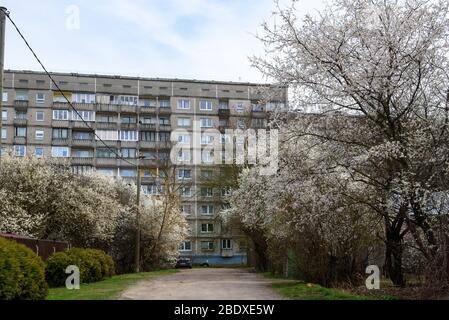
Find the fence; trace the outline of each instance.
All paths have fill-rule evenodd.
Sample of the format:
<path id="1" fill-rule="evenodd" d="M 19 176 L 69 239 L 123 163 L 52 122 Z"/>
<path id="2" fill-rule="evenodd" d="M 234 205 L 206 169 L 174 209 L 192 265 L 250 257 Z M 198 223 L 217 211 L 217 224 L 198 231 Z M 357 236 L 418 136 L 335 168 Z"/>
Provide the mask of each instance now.
<path id="1" fill-rule="evenodd" d="M 26 246 L 32 250 L 44 260 L 47 260 L 50 255 L 54 253 L 63 251 L 70 248 L 70 244 L 66 242 L 55 241 L 49 240 L 39 240 L 13 234 L 4 234 L 0 233 L 0 237 L 15 241 Z"/>

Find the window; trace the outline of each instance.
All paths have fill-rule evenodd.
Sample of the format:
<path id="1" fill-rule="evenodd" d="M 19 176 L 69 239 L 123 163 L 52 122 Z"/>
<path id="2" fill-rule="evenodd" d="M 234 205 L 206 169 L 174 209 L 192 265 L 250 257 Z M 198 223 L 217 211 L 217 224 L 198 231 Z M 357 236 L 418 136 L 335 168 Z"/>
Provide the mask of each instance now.
<path id="1" fill-rule="evenodd" d="M 123 158 L 136 158 L 137 151 L 135 150 L 137 149 L 129 148 L 122 148 L 121 150 L 121 154 Z"/>
<path id="2" fill-rule="evenodd" d="M 18 145 L 14 146 L 14 155 L 18 157 L 24 157 L 26 154 L 26 146 L 22 145 Z"/>
<path id="3" fill-rule="evenodd" d="M 160 108 L 170 108 L 170 101 L 168 100 L 160 100 Z M 189 107 L 190 109 L 190 105 L 189 103 Z"/>
<path id="4" fill-rule="evenodd" d="M 83 121 L 81 120 L 88 121 L 95 121 L 95 112 L 91 111 L 77 111 L 79 112 L 72 111 L 72 120 L 75 121 Z"/>
<path id="5" fill-rule="evenodd" d="M 244 110 L 244 108 L 243 103 L 237 103 L 235 106 L 236 113 L 237 112 L 243 112 Z"/>
<path id="6" fill-rule="evenodd" d="M 115 176 L 116 174 L 116 169 L 110 168 L 98 168 L 97 171 L 100 174 L 107 176 Z"/>
<path id="7" fill-rule="evenodd" d="M 96 121 L 102 123 L 116 123 L 117 121 L 116 116 L 112 115 L 100 115 L 96 114 Z"/>
<path id="8" fill-rule="evenodd" d="M 2 110 L 2 119 L 3 121 L 7 121 L 8 117 L 8 113 L 7 110 Z"/>
<path id="9" fill-rule="evenodd" d="M 36 80 L 36 84 L 41 85 L 45 85 L 45 80 Z"/>
<path id="10" fill-rule="evenodd" d="M 201 249 L 204 250 L 209 251 L 214 250 L 214 242 L 212 241 L 201 241 Z"/>
<path id="11" fill-rule="evenodd" d="M 136 177 L 137 175 L 137 174 L 136 170 L 132 169 L 121 169 L 120 171 L 120 175 L 123 177 Z"/>
<path id="12" fill-rule="evenodd" d="M 142 105 L 147 108 L 155 108 L 157 104 L 156 101 L 157 100 L 151 99 L 142 99 L 140 100 Z"/>
<path id="13" fill-rule="evenodd" d="M 192 210 L 190 209 L 192 209 L 191 205 L 181 205 L 181 213 L 186 215 L 190 215 Z"/>
<path id="14" fill-rule="evenodd" d="M 36 121 L 41 122 L 45 120 L 45 113 L 41 111 L 37 111 L 36 114 Z"/>
<path id="15" fill-rule="evenodd" d="M 103 140 L 106 141 L 117 141 L 118 139 L 118 131 L 110 130 L 96 130 L 96 140 L 98 140 L 98 137 Z"/>
<path id="16" fill-rule="evenodd" d="M 115 149 L 103 148 L 99 148 L 97 149 L 96 150 L 96 156 L 99 158 L 115 158 L 116 156 L 115 152 L 117 151 Z"/>
<path id="17" fill-rule="evenodd" d="M 125 116 L 121 116 L 121 123 L 124 124 L 136 124 L 137 122 L 137 118 L 135 116 L 123 115 Z"/>
<path id="18" fill-rule="evenodd" d="M 17 111 L 15 117 L 15 119 L 26 120 L 27 118 L 27 112 L 19 111 Z"/>
<path id="19" fill-rule="evenodd" d="M 212 101 L 206 100 L 200 100 L 200 110 L 207 111 L 212 111 L 213 107 L 212 109 Z"/>
<path id="20" fill-rule="evenodd" d="M 231 239 L 222 239 L 221 244 L 221 248 L 225 250 L 229 250 L 232 249 L 232 244 Z"/>
<path id="21" fill-rule="evenodd" d="M 92 134 L 89 132 L 77 131 L 73 131 L 72 134 L 72 139 L 77 140 L 91 140 L 92 138 Z"/>
<path id="22" fill-rule="evenodd" d="M 68 110 L 53 110 L 53 120 L 57 120 L 66 121 L 68 120 Z"/>
<path id="23" fill-rule="evenodd" d="M 157 140 L 158 135 L 157 132 L 153 131 L 144 131 L 140 133 L 141 137 L 141 141 L 143 141 L 156 142 Z"/>
<path id="24" fill-rule="evenodd" d="M 2 97 L 2 101 L 4 102 L 8 102 L 8 92 L 3 92 Z"/>
<path id="25" fill-rule="evenodd" d="M 59 92 L 54 91 L 56 92 L 53 92 L 53 102 L 60 103 L 67 103 L 67 100 L 70 101 L 72 100 L 72 93 L 70 92 L 64 92 L 62 93 L 58 91 Z"/>
<path id="26" fill-rule="evenodd" d="M 214 211 L 214 206 L 212 205 L 202 205 L 201 208 L 201 214 L 204 215 L 213 215 Z"/>
<path id="27" fill-rule="evenodd" d="M 27 128 L 25 127 L 16 127 L 15 130 L 15 137 L 26 137 L 27 133 Z"/>
<path id="28" fill-rule="evenodd" d="M 188 197 L 192 196 L 191 195 L 191 187 L 182 187 L 180 190 L 180 192 L 181 196 Z"/>
<path id="29" fill-rule="evenodd" d="M 178 174 L 178 178 L 181 179 L 191 179 L 191 170 L 189 169 L 179 169 Z"/>
<path id="30" fill-rule="evenodd" d="M 211 170 L 201 170 L 201 177 L 205 179 L 211 179 L 213 176 L 213 171 Z"/>
<path id="31" fill-rule="evenodd" d="M 120 141 L 138 141 L 138 132 L 136 131 L 120 131 Z"/>
<path id="32" fill-rule="evenodd" d="M 213 136 L 203 135 L 201 137 L 201 144 L 205 145 L 209 145 L 213 143 L 214 139 L 214 137 Z"/>
<path id="33" fill-rule="evenodd" d="M 19 101 L 26 101 L 30 100 L 28 98 L 28 90 L 16 90 L 16 99 L 14 100 Z"/>
<path id="34" fill-rule="evenodd" d="M 207 187 L 202 187 L 201 190 L 201 196 L 206 197 L 212 197 L 213 195 L 213 188 Z"/>
<path id="35" fill-rule="evenodd" d="M 213 120 L 210 118 L 201 118 L 201 127 L 204 128 L 212 128 L 213 126 Z"/>
<path id="36" fill-rule="evenodd" d="M 77 165 L 79 166 L 72 166 L 71 169 L 72 169 L 72 173 L 79 175 L 80 175 L 92 172 L 93 171 L 93 167 L 91 166 L 83 166 Z"/>
<path id="37" fill-rule="evenodd" d="M 191 126 L 191 122 L 190 118 L 178 118 L 177 121 L 177 125 L 180 127 L 189 127 Z"/>
<path id="38" fill-rule="evenodd" d="M 160 117 L 159 119 L 159 123 L 160 125 L 164 125 L 168 126 L 172 123 L 170 123 L 170 119 L 165 117 Z"/>
<path id="39" fill-rule="evenodd" d="M 164 142 L 169 142 L 171 137 L 171 133 L 169 132 L 165 132 L 161 131 L 159 134 L 159 141 Z"/>
<path id="40" fill-rule="evenodd" d="M 44 131 L 42 130 L 36 130 L 35 135 L 35 139 L 38 140 L 43 140 L 44 138 Z"/>
<path id="41" fill-rule="evenodd" d="M 179 135 L 178 138 L 178 143 L 183 144 L 191 144 L 189 143 L 191 142 L 190 135 Z"/>
<path id="42" fill-rule="evenodd" d="M 44 149 L 41 147 L 36 147 L 35 150 L 35 156 L 38 158 L 42 158 L 44 155 Z"/>
<path id="43" fill-rule="evenodd" d="M 201 227 L 201 232 L 206 233 L 210 233 L 214 231 L 214 225 L 212 224 L 202 224 Z"/>
<path id="44" fill-rule="evenodd" d="M 246 127 L 245 120 L 240 118 L 241 119 L 238 119 L 237 123 L 237 127 L 241 129 L 245 129 Z"/>
<path id="45" fill-rule="evenodd" d="M 214 152 L 210 150 L 203 150 L 202 155 L 202 163 L 209 163 L 209 164 L 214 162 Z"/>
<path id="46" fill-rule="evenodd" d="M 52 147 L 52 157 L 57 158 L 66 158 L 70 157 L 70 151 L 68 147 Z"/>
<path id="47" fill-rule="evenodd" d="M 89 150 L 72 150 L 72 155 L 70 156 L 77 158 L 92 158 L 93 156 L 93 151 Z"/>
<path id="48" fill-rule="evenodd" d="M 179 251 L 191 251 L 191 241 L 183 241 L 180 246 L 179 249 Z"/>
<path id="49" fill-rule="evenodd" d="M 252 122 L 252 127 L 255 128 L 265 128 L 266 126 L 266 120 L 264 119 L 253 119 Z"/>
<path id="50" fill-rule="evenodd" d="M 220 101 L 219 104 L 219 109 L 223 110 L 227 110 L 229 109 L 229 105 L 228 101 Z"/>
<path id="51" fill-rule="evenodd" d="M 119 96 L 110 96 L 110 100 L 111 104 L 116 104 L 125 105 L 136 106 L 138 102 L 138 98 L 137 96 L 121 95 Z"/>
<path id="52" fill-rule="evenodd" d="M 37 93 L 36 96 L 36 103 L 45 103 L 45 94 L 43 93 Z"/>
<path id="53" fill-rule="evenodd" d="M 190 109 L 190 100 L 186 100 L 182 99 L 183 100 L 178 100 L 178 106 L 177 104 L 178 109 Z"/>
<path id="54" fill-rule="evenodd" d="M 1 139 L 5 140 L 6 138 L 7 140 L 7 130 L 6 128 L 2 128 L 1 131 Z"/>
<path id="55" fill-rule="evenodd" d="M 191 156 L 190 151 L 182 150 L 181 149 L 178 153 L 178 161 L 181 162 L 190 162 L 191 158 Z"/>
<path id="56" fill-rule="evenodd" d="M 157 123 L 157 119 L 155 117 L 147 116 L 142 116 L 140 119 L 141 123 L 144 124 L 155 124 Z"/>
<path id="57" fill-rule="evenodd" d="M 68 129 L 62 128 L 54 128 L 52 134 L 53 139 L 67 139 L 68 137 Z"/>

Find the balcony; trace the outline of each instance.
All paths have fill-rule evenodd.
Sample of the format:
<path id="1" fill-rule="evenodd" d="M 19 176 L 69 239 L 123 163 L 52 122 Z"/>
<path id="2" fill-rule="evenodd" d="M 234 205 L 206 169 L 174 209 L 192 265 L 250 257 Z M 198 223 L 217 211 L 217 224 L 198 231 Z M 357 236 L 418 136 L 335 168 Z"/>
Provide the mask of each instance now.
<path id="1" fill-rule="evenodd" d="M 68 122 L 70 121 L 60 120 L 53 120 L 52 123 L 52 127 L 57 128 L 68 128 L 70 123 Z"/>
<path id="2" fill-rule="evenodd" d="M 219 117 L 230 117 L 230 109 L 219 109 L 218 112 Z"/>
<path id="3" fill-rule="evenodd" d="M 118 109 L 119 109 L 118 105 L 106 104 L 97 104 L 96 107 L 96 111 L 99 112 L 109 112 L 118 113 Z"/>
<path id="4" fill-rule="evenodd" d="M 94 162 L 94 161 L 93 157 L 72 157 L 71 160 L 72 165 L 88 165 L 93 166 Z"/>
<path id="5" fill-rule="evenodd" d="M 89 123 L 89 126 L 85 123 L 82 121 L 71 121 L 71 127 L 77 129 L 89 129 L 89 131 L 91 126 L 92 128 L 93 124 L 94 123 Z"/>
<path id="6" fill-rule="evenodd" d="M 68 103 L 66 102 L 53 102 L 53 108 L 56 109 L 68 109 L 70 107 Z"/>
<path id="7" fill-rule="evenodd" d="M 138 111 L 138 107 L 135 105 L 121 105 L 120 108 L 120 112 L 123 113 L 137 113 Z"/>
<path id="8" fill-rule="evenodd" d="M 157 142 L 151 141 L 141 141 L 139 142 L 140 148 L 145 149 L 156 149 L 156 146 Z"/>
<path id="9" fill-rule="evenodd" d="M 117 123 L 113 122 L 97 122 L 96 124 L 96 128 L 98 129 L 113 130 L 117 130 Z"/>
<path id="10" fill-rule="evenodd" d="M 159 130 L 162 131 L 171 131 L 171 125 L 164 124 L 160 124 L 159 126 Z"/>
<path id="11" fill-rule="evenodd" d="M 158 110 L 159 114 L 171 114 L 172 112 L 170 107 L 160 107 Z"/>
<path id="12" fill-rule="evenodd" d="M 118 144 L 118 141 L 105 141 L 104 139 L 104 143 L 98 140 L 96 140 L 95 144 L 97 148 L 105 148 L 105 143 L 108 147 L 113 148 L 117 148 Z"/>
<path id="13" fill-rule="evenodd" d="M 157 112 L 157 108 L 154 106 L 155 107 L 151 107 L 141 106 L 140 109 L 140 113 L 147 114 L 155 114 Z"/>
<path id="14" fill-rule="evenodd" d="M 14 137 L 14 144 L 17 145 L 25 145 L 26 143 L 26 137 L 23 137 L 18 136 Z"/>
<path id="15" fill-rule="evenodd" d="M 72 146 L 79 146 L 83 147 L 86 146 L 90 147 L 94 145 L 94 141 L 91 139 L 73 139 L 72 142 Z"/>
<path id="16" fill-rule="evenodd" d="M 53 146 L 68 146 L 69 144 L 69 139 L 63 139 L 53 138 L 52 143 Z"/>
<path id="17" fill-rule="evenodd" d="M 95 104 L 91 103 L 72 103 L 73 106 L 78 110 L 94 111 L 95 109 Z"/>
<path id="18" fill-rule="evenodd" d="M 13 120 L 13 124 L 16 126 L 26 126 L 27 124 L 27 119 L 26 119 L 17 118 Z"/>
<path id="19" fill-rule="evenodd" d="M 99 166 L 117 166 L 117 159 L 115 158 L 96 158 L 96 165 Z"/>
<path id="20" fill-rule="evenodd" d="M 120 126 L 121 130 L 130 131 L 136 131 L 137 129 L 137 123 L 121 123 Z"/>
<path id="21" fill-rule="evenodd" d="M 16 110 L 27 110 L 27 109 L 29 105 L 29 101 L 27 100 L 15 100 L 14 102 L 14 106 Z"/>
<path id="22" fill-rule="evenodd" d="M 157 125 L 153 123 L 150 124 L 146 123 L 142 123 L 144 124 L 140 124 L 140 129 L 143 130 L 155 130 L 157 129 Z"/>
<path id="23" fill-rule="evenodd" d="M 172 147 L 172 143 L 169 141 L 161 141 L 157 142 L 157 148 L 160 149 L 170 149 Z"/>
<path id="24" fill-rule="evenodd" d="M 138 144 L 138 142 L 136 141 L 121 141 L 120 144 L 122 148 L 136 148 Z"/>

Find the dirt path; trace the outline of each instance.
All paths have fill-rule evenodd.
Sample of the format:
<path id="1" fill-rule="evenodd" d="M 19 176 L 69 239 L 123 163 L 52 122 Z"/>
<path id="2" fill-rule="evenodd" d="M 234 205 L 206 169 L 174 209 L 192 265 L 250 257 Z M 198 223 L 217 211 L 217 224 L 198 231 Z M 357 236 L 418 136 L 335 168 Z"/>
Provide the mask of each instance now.
<path id="1" fill-rule="evenodd" d="M 260 275 L 244 269 L 206 269 L 201 268 L 197 269 L 183 270 L 181 272 L 154 280 L 141 282 L 128 289 L 122 294 L 121 299 L 140 300 L 279 300 L 283 299 L 271 286 L 272 281 Z"/>

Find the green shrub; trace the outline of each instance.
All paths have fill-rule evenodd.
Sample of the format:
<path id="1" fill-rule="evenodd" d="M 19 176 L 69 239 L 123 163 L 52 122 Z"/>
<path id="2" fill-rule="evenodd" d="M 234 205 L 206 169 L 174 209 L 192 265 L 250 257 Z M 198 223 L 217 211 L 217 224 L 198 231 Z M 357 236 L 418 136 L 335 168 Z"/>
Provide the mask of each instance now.
<path id="1" fill-rule="evenodd" d="M 112 258 L 101 250 L 74 248 L 63 252 L 54 254 L 48 259 L 47 264 L 46 275 L 48 283 L 52 287 L 65 286 L 65 280 L 68 276 L 65 272 L 67 266 L 74 265 L 78 267 L 80 271 L 80 282 L 87 283 L 96 282 L 101 280 L 114 274 L 114 264 Z"/>
<path id="2" fill-rule="evenodd" d="M 48 293 L 48 287 L 45 281 L 45 267 L 43 261 L 31 250 L 25 246 L 12 241 L 0 238 L 0 300 L 38 300 L 45 299 Z"/>

